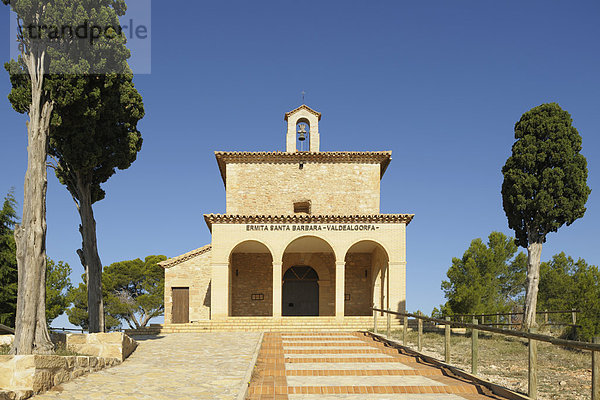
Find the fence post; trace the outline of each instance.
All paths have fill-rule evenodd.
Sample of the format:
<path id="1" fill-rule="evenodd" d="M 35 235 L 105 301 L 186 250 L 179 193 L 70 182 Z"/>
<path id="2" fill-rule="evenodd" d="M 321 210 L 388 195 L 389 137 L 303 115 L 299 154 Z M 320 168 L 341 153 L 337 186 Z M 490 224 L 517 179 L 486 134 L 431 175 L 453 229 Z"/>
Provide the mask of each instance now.
<path id="1" fill-rule="evenodd" d="M 548 324 L 549 318 L 548 311 L 549 310 L 545 309 L 544 314 L 544 320 L 546 325 Z"/>
<path id="2" fill-rule="evenodd" d="M 374 332 L 376 335 L 378 330 L 377 323 L 377 311 L 374 310 Z"/>
<path id="3" fill-rule="evenodd" d="M 577 317 L 576 318 L 576 313 L 575 309 L 572 309 L 572 324 L 575 325 L 576 325 Z"/>
<path id="4" fill-rule="evenodd" d="M 451 331 L 451 327 L 449 323 L 450 321 L 450 317 L 445 318 L 447 322 L 445 326 L 445 361 L 448 365 L 450 362 L 450 343 Z"/>
<path id="5" fill-rule="evenodd" d="M 422 348 L 422 338 L 423 324 L 422 319 L 418 318 L 418 344 L 417 342 L 418 351 L 421 352 Z M 419 311 L 418 316 L 421 316 L 421 312 L 420 313 Z"/>
<path id="6" fill-rule="evenodd" d="M 498 312 L 496 315 L 496 327 L 499 328 L 500 328 L 500 315 Z"/>
<path id="7" fill-rule="evenodd" d="M 528 396 L 533 399 L 537 399 L 537 341 L 532 339 L 528 339 L 529 355 L 529 367 L 528 390 Z M 528 333 L 536 333 L 537 329 L 535 328 L 530 328 Z"/>
<path id="8" fill-rule="evenodd" d="M 600 400 L 600 352 L 596 351 L 592 351 L 592 400 Z M 600 344 L 600 337 L 593 337 L 593 343 Z"/>
<path id="9" fill-rule="evenodd" d="M 478 330 L 474 328 L 473 330 L 472 328 L 472 358 L 471 362 L 472 366 L 472 374 L 475 375 L 477 374 L 478 366 Z M 478 320 L 474 317 L 472 322 L 474 325 L 478 325 Z"/>
<path id="10" fill-rule="evenodd" d="M 407 344 L 406 339 L 408 326 L 408 317 L 405 315 L 403 319 L 403 345 L 406 346 Z"/>
<path id="11" fill-rule="evenodd" d="M 482 314 L 481 317 L 481 324 L 484 325 L 485 325 L 485 315 Z"/>
<path id="12" fill-rule="evenodd" d="M 387 326 L 386 337 L 389 338 L 391 337 L 391 314 L 388 312 L 391 310 L 388 310 L 387 317 Z"/>

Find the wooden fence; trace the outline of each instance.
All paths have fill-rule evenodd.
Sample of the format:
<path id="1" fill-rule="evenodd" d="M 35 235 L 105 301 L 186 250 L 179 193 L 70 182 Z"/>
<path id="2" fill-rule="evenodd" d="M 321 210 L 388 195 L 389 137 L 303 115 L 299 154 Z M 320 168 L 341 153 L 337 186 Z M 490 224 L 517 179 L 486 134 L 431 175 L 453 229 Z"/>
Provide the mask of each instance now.
<path id="1" fill-rule="evenodd" d="M 478 332 L 481 331 L 500 334 L 507 336 L 524 338 L 528 340 L 529 355 L 528 378 L 528 396 L 533 399 L 537 399 L 537 341 L 546 342 L 555 345 L 568 348 L 591 351 L 592 365 L 592 400 L 600 400 L 600 337 L 595 337 L 591 343 L 556 338 L 546 335 L 538 334 L 534 327 L 527 332 L 499 328 L 480 324 L 476 317 L 471 323 L 452 321 L 449 316 L 444 319 L 431 318 L 418 314 L 396 312 L 376 308 L 372 308 L 374 317 L 374 330 L 377 334 L 378 326 L 377 313 L 385 313 L 387 317 L 386 337 L 391 337 L 391 315 L 403 316 L 403 329 L 402 340 L 405 347 L 409 317 L 417 319 L 417 348 L 420 353 L 422 349 L 423 320 L 444 326 L 445 334 L 445 344 L 444 359 L 445 363 L 450 364 L 450 358 L 451 350 L 450 345 L 451 327 L 458 327 L 471 329 L 471 371 L 473 375 L 477 375 L 478 365 Z"/>
<path id="2" fill-rule="evenodd" d="M 509 312 L 507 313 L 494 313 L 472 314 L 454 314 L 450 316 L 453 319 L 460 319 L 461 322 L 464 322 L 465 318 L 469 321 L 476 317 L 481 325 L 503 326 L 511 326 L 520 327 L 522 322 L 513 322 L 515 317 L 521 317 L 521 321 L 524 317 L 524 312 Z M 540 325 L 547 326 L 569 326 L 577 328 L 581 328 L 581 325 L 577 325 L 577 314 L 581 311 L 574 309 L 570 310 L 550 311 L 549 310 L 539 311 L 535 313 L 538 315 L 543 315 L 545 321 Z M 571 314 L 571 324 L 551 321 L 549 316 L 552 314 Z M 502 323 L 500 317 L 504 317 Z M 489 320 L 485 318 L 489 316 Z"/>
<path id="3" fill-rule="evenodd" d="M 14 334 L 14 329 L 5 325 L 1 324 L 0 325 L 0 332 L 6 332 L 10 334 Z"/>

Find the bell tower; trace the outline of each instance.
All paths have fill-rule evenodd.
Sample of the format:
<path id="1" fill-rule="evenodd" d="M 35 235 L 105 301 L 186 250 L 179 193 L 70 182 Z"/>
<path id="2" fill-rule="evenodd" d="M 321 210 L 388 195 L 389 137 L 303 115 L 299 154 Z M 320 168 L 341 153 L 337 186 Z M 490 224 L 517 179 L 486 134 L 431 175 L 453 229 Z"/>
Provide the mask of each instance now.
<path id="1" fill-rule="evenodd" d="M 300 151 L 319 152 L 320 140 L 318 125 L 322 114 L 303 104 L 299 107 L 285 114 L 284 120 L 287 121 L 286 148 L 286 152 L 295 152 Z"/>

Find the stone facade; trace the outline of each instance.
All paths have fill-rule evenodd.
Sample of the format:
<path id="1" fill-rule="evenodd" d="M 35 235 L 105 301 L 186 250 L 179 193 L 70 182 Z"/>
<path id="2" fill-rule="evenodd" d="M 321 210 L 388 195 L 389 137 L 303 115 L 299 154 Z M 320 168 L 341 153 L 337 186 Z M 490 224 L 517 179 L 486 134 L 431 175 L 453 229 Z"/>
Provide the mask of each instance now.
<path id="1" fill-rule="evenodd" d="M 373 305 L 372 284 L 372 277 L 374 273 L 372 266 L 371 257 L 371 253 L 349 253 L 346 257 L 345 282 L 345 301 L 344 316 L 363 316 L 372 314 L 371 309 Z"/>
<path id="2" fill-rule="evenodd" d="M 210 246 L 205 246 L 171 260 L 171 264 L 162 264 L 165 268 L 165 321 L 171 321 L 172 309 L 172 289 L 175 287 L 189 287 L 190 291 L 189 316 L 191 321 L 200 320 L 205 320 L 210 318 L 210 291 L 211 269 L 211 250 Z"/>
<path id="3" fill-rule="evenodd" d="M 277 320 L 296 313 L 282 314 L 282 299 L 287 297 L 286 307 L 312 305 L 319 316 L 336 318 L 370 316 L 373 306 L 399 311 L 405 310 L 406 242 L 406 227 L 413 218 L 413 214 L 380 214 L 380 181 L 391 160 L 391 152 L 321 152 L 319 125 L 321 114 L 304 105 L 286 114 L 287 127 L 285 152 L 215 152 L 216 158 L 226 190 L 226 215 L 205 214 L 205 220 L 212 234 L 212 244 L 161 263 L 165 270 L 165 323 L 172 323 L 173 305 L 172 288 L 189 288 L 189 321 L 218 320 L 239 317 L 269 317 Z M 302 267 L 304 271 L 312 271 L 312 284 L 300 277 L 284 288 L 283 277 L 291 267 Z M 308 142 L 298 141 L 306 130 Z M 309 151 L 299 151 L 298 143 Z"/>
<path id="4" fill-rule="evenodd" d="M 233 253 L 231 259 L 231 271 L 230 284 L 231 306 L 231 316 L 272 316 L 272 306 L 273 302 L 272 289 L 272 259 L 269 254 L 259 253 Z"/>
<path id="5" fill-rule="evenodd" d="M 350 215 L 379 213 L 380 191 L 380 164 L 306 163 L 301 170 L 298 164 L 244 163 L 227 163 L 226 214 L 253 215 L 260 214 L 271 215 L 294 214 L 294 202 L 310 201 L 311 213 L 317 215 L 343 214 Z"/>

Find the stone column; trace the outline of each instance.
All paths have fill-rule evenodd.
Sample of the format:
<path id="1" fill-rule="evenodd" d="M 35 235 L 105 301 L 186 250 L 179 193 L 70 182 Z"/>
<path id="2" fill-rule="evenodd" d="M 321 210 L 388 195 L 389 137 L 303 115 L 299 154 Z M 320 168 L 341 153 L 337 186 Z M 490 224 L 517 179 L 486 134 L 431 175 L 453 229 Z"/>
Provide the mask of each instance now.
<path id="1" fill-rule="evenodd" d="M 344 315 L 345 291 L 345 262 L 343 261 L 336 262 L 335 285 L 335 314 L 336 318 L 343 319 Z"/>
<path id="2" fill-rule="evenodd" d="M 389 263 L 389 273 L 387 279 L 389 279 L 389 307 L 391 311 L 405 311 L 405 278 L 406 262 L 398 262 L 396 263 Z"/>
<path id="3" fill-rule="evenodd" d="M 273 317 L 277 318 L 281 317 L 282 309 L 282 263 L 273 261 L 273 266 L 272 281 L 273 292 L 273 296 L 272 313 Z"/>
<path id="4" fill-rule="evenodd" d="M 218 319 L 224 319 L 228 317 L 229 311 L 229 268 L 228 264 L 212 264 L 211 273 L 211 320 Z"/>

